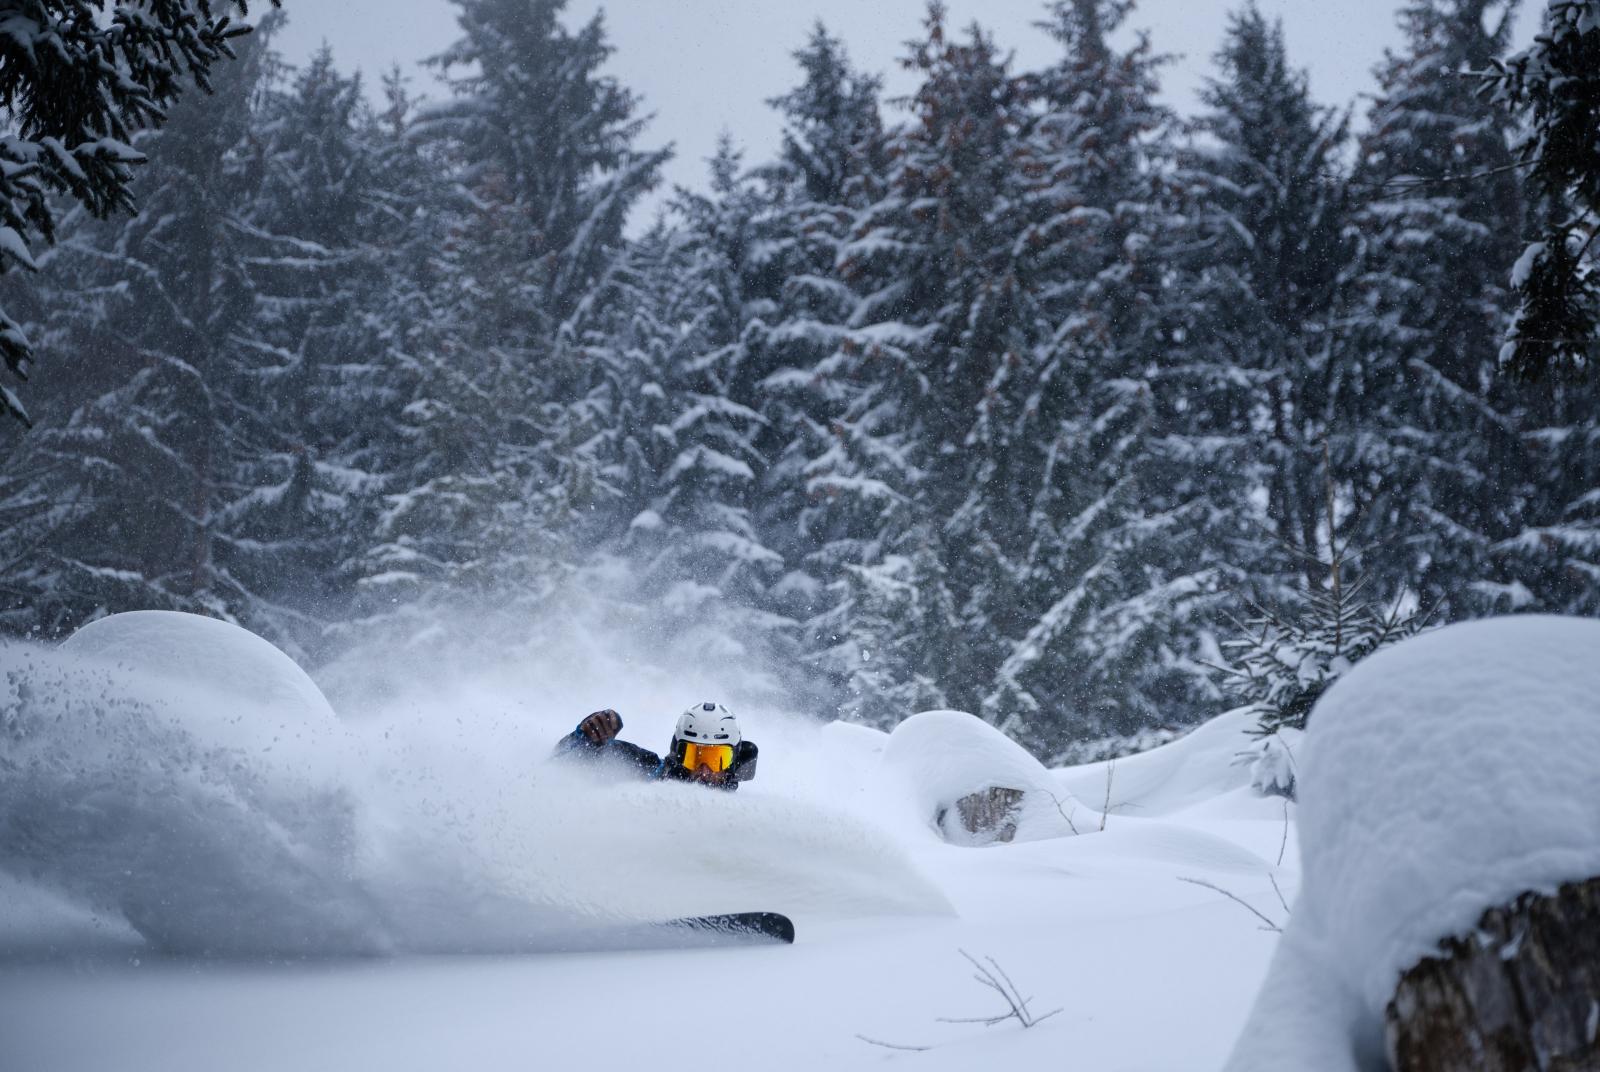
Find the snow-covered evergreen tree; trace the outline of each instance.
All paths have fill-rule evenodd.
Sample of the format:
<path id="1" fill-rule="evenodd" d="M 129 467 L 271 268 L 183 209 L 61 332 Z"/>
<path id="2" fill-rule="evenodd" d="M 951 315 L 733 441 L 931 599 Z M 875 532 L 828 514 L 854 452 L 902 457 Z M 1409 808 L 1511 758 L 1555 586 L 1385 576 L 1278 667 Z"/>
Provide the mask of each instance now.
<path id="1" fill-rule="evenodd" d="M 605 372 L 584 405 L 593 435 L 590 448 L 601 478 L 596 510 L 587 525 L 597 546 L 633 554 L 641 591 L 688 612 L 700 600 L 751 612 L 761 609 L 769 583 L 781 574 L 782 557 L 763 545 L 752 515 L 765 460 L 755 443 L 765 421 L 751 403 L 747 262 L 753 218 L 761 203 L 759 191 L 741 172 L 738 154 L 725 137 L 712 161 L 709 195 L 679 192 L 672 227 L 663 222 L 632 246 L 614 273 L 618 290 L 608 307 L 604 329 L 590 332 L 585 347 L 591 363 Z"/>
<path id="2" fill-rule="evenodd" d="M 883 129 L 878 107 L 881 79 L 853 68 L 844 44 L 819 21 L 815 24 L 806 45 L 792 54 L 803 72 L 803 81 L 794 89 L 769 101 L 785 118 L 781 167 L 801 184 L 806 199 L 817 205 L 841 205 L 858 195 L 861 181 L 876 174 L 883 162 Z"/>
<path id="3" fill-rule="evenodd" d="M 1501 360 L 1514 375 L 1535 380 L 1549 372 L 1592 371 L 1600 329 L 1600 286 L 1595 277 L 1594 236 L 1600 232 L 1600 50 L 1600 0 L 1549 0 L 1542 33 L 1532 46 L 1497 67 L 1487 80 L 1496 100 L 1519 114 L 1524 131 L 1514 150 L 1527 169 L 1527 182 L 1542 198 L 1543 225 L 1540 237 L 1525 248 L 1511 280 L 1521 300 Z"/>
<path id="4" fill-rule="evenodd" d="M 244 0 L 217 3 L 212 0 L 22 0 L 8 5 L 5 32 L 0 35 L 0 102 L 9 129 L 0 150 L 0 274 L 15 266 L 36 268 L 32 247 L 55 239 L 56 196 L 65 195 L 99 219 L 134 207 L 133 168 L 148 158 L 131 144 L 136 131 L 159 124 L 188 81 L 208 90 L 212 69 L 232 54 L 229 42 L 250 29 L 229 19 L 231 8 L 245 12 Z M 0 360 L 11 374 L 24 381 L 35 351 L 24 330 L 0 309 Z M 0 382 L 0 413 L 28 420 L 21 400 Z"/>
<path id="5" fill-rule="evenodd" d="M 1249 385 L 1248 409 L 1221 402 L 1235 429 L 1250 428 L 1249 465 L 1235 485 L 1258 498 L 1236 503 L 1235 523 L 1250 545 L 1236 548 L 1238 567 L 1261 579 L 1277 574 L 1273 541 L 1310 551 L 1317 548 L 1323 501 L 1322 445 L 1325 437 L 1348 430 L 1328 427 L 1349 339 L 1342 329 L 1351 258 L 1350 197 L 1340 159 L 1347 136 L 1346 119 L 1313 103 L 1303 74 L 1290 66 L 1281 26 L 1268 21 L 1253 4 L 1229 17 L 1227 36 L 1217 56 L 1220 72 L 1201 94 L 1208 110 L 1196 122 L 1202 139 L 1187 164 L 1186 176 L 1198 188 L 1203 259 L 1188 284 L 1204 313 L 1192 330 L 1195 349 L 1206 348 L 1233 382 Z M 1266 538 L 1252 539 L 1257 526 Z"/>
<path id="6" fill-rule="evenodd" d="M 765 610 L 768 586 L 783 573 L 781 557 L 763 544 L 751 514 L 764 460 L 752 443 L 762 422 L 759 413 L 738 401 L 729 386 L 741 355 L 741 318 L 727 300 L 739 294 L 710 229 L 706 232 L 660 224 L 635 243 L 617 272 L 620 299 L 612 304 L 612 325 L 589 336 L 585 351 L 607 369 L 606 382 L 585 401 L 595 431 L 594 450 L 602 489 L 593 518 L 584 525 L 601 553 L 586 565 L 598 580 L 591 588 L 637 610 L 633 615 L 677 636 L 680 643 L 711 645 L 710 655 L 752 662 L 792 642 L 793 624 Z M 727 195 L 734 155 L 719 154 L 717 186 Z M 714 201 L 695 197 L 685 208 L 691 220 L 698 212 L 719 213 Z"/>
<path id="7" fill-rule="evenodd" d="M 413 131 L 419 136 L 448 142 L 462 181 L 487 205 L 480 223 L 498 229 L 477 238 L 480 244 L 505 252 L 501 262 L 481 266 L 514 270 L 518 288 L 505 296 L 509 303 L 529 306 L 519 314 L 534 317 L 536 330 L 549 332 L 571 315 L 604 273 L 609 258 L 616 252 L 627 210 L 654 181 L 668 150 L 639 151 L 633 145 L 644 124 L 635 95 L 599 70 L 611 53 L 600 14 L 573 33 L 560 22 L 567 0 L 455 0 L 463 36 L 431 61 L 448 77 L 452 99 L 424 110 Z M 519 309 L 492 310 L 515 321 Z M 487 288 L 494 283 L 485 273 L 477 282 Z"/>
<path id="8" fill-rule="evenodd" d="M 924 79 L 910 102 L 913 117 L 888 143 L 891 164 L 882 195 L 858 213 L 835 268 L 858 296 L 839 346 L 819 370 L 841 385 L 841 409 L 805 469 L 810 487 L 829 515 L 813 525 L 828 538 L 815 556 L 824 575 L 834 577 L 833 607 L 818 623 L 826 663 L 839 680 L 907 682 L 937 678 L 952 702 L 974 707 L 999 639 L 970 594 L 992 575 L 996 532 L 1006 531 L 1001 501 L 1016 490 L 1009 474 L 997 477 L 991 505 L 977 483 L 989 463 L 1004 460 L 979 441 L 984 428 L 1004 429 L 1010 418 L 994 408 L 1006 399 L 992 388 L 1026 359 L 1028 332 L 1036 320 L 1016 238 L 1029 206 L 1021 159 L 1030 103 L 989 36 L 974 26 L 964 42 L 947 39 L 942 4 L 930 3 L 926 34 L 904 61 Z M 875 690 L 852 697 L 851 710 L 870 721 L 894 721 L 909 713 L 891 696 Z M 909 570 L 917 598 L 884 630 L 856 609 L 892 606 Z"/>
<path id="9" fill-rule="evenodd" d="M 1600 431 L 1594 416 L 1600 409 L 1600 378 L 1588 377 L 1557 387 L 1541 384 L 1532 387 L 1520 415 L 1524 470 L 1521 478 L 1509 489 L 1515 505 L 1507 508 L 1516 526 L 1515 532 L 1491 547 L 1493 566 L 1475 588 L 1499 610 L 1522 610 L 1587 615 L 1600 614 Z"/>
<path id="10" fill-rule="evenodd" d="M 149 607 L 190 609 L 246 621 L 272 635 L 272 603 L 248 578 L 260 548 L 234 535 L 230 516 L 241 489 L 241 466 L 258 456 L 273 433 L 268 414 L 255 408 L 250 377 L 266 344 L 256 332 L 253 259 L 265 237 L 246 221 L 260 184 L 245 147 L 254 101 L 273 62 L 265 42 L 270 25 L 238 44 L 240 59 L 217 72 L 214 94 L 189 97 L 172 110 L 165 125 L 139 142 L 154 161 L 133 187 L 142 213 L 133 219 L 101 221 L 82 211 L 67 222 L 38 297 L 43 343 L 75 372 L 62 417 L 32 437 L 7 467 L 8 500 L 57 503 L 37 521 L 49 526 L 36 553 L 11 576 L 13 621 L 33 631 L 59 635 L 99 613 Z"/>
<path id="11" fill-rule="evenodd" d="M 1195 660 L 1205 602 L 1216 586 L 1218 511 L 1193 476 L 1202 467 L 1224 468 L 1223 455 L 1234 446 L 1219 430 L 1186 419 L 1211 377 L 1187 368 L 1180 329 L 1187 317 L 1171 284 L 1178 252 L 1192 238 L 1168 179 L 1174 117 L 1155 101 L 1160 60 L 1142 35 L 1124 52 L 1110 41 L 1133 7 L 1125 1 L 1075 0 L 1054 4 L 1046 27 L 1064 48 L 1060 62 L 1034 77 L 1045 111 L 1032 140 L 1038 214 L 1018 243 L 1038 251 L 1033 275 L 1048 321 L 1026 363 L 1000 390 L 1014 396 L 1015 428 L 990 448 L 1021 476 L 1019 502 L 1006 523 L 1015 548 L 1008 584 L 995 587 L 993 621 L 1001 626 L 1008 645 L 983 704 L 987 715 L 1036 746 L 1055 752 L 1073 738 L 1132 732 L 1209 691 Z"/>
<path id="12" fill-rule="evenodd" d="M 1592 0 L 1549 0 L 1543 32 L 1533 45 L 1498 67 L 1488 81 L 1496 101 L 1513 110 L 1521 122 L 1521 136 L 1512 149 L 1525 174 L 1537 235 L 1524 249 L 1510 276 L 1519 301 L 1500 361 L 1514 380 L 1535 381 L 1517 392 L 1525 467 L 1507 492 L 1515 531 L 1493 546 L 1496 567 L 1479 587 L 1501 607 L 1593 614 L 1600 610 L 1600 441 L 1593 418 L 1600 404 L 1600 378 L 1594 375 L 1600 326 L 1600 287 L 1595 236 L 1600 233 L 1600 4 Z"/>
<path id="13" fill-rule="evenodd" d="M 759 190 L 742 175 L 740 157 L 725 137 L 711 163 L 710 196 L 680 196 L 687 263 L 682 281 L 695 308 L 692 331 L 680 324 L 680 333 L 694 342 L 692 359 L 666 366 L 668 395 L 676 401 L 672 424 L 678 450 L 667 472 L 670 484 L 657 511 L 679 535 L 675 541 L 686 560 L 676 568 L 711 585 L 723 596 L 757 609 L 764 605 L 767 587 L 782 575 L 783 557 L 765 545 L 755 526 L 755 504 L 767 460 L 756 443 L 763 426 L 756 389 L 762 325 L 752 323 L 751 308 L 758 296 L 751 255 L 756 217 L 763 206 Z"/>
<path id="14" fill-rule="evenodd" d="M 755 327 L 745 365 L 754 382 L 752 403 L 764 419 L 755 444 L 767 461 L 756 506 L 757 523 L 768 545 L 783 556 L 788 572 L 770 594 L 784 613 L 808 621 L 828 608 L 821 586 L 834 569 L 821 554 L 852 525 L 830 509 L 832 499 L 811 485 L 808 464 L 833 449 L 837 418 L 852 387 L 844 378 L 841 344 L 856 303 L 855 295 L 834 269 L 856 213 L 874 200 L 885 170 L 885 135 L 878 107 L 879 80 L 854 69 L 843 45 L 819 23 L 795 58 L 804 77 L 793 90 L 770 101 L 784 119 L 784 148 L 779 160 L 758 172 L 767 192 L 761 210 L 752 222 L 747 273 L 754 277 L 749 314 Z"/>
<path id="15" fill-rule="evenodd" d="M 1477 78 L 1506 48 L 1513 5 L 1487 0 L 1414 0 L 1399 13 L 1407 48 L 1389 55 L 1378 70 L 1379 89 L 1361 145 L 1355 190 L 1364 198 L 1356 217 L 1362 244 L 1348 333 L 1354 343 L 1343 357 L 1331 431 L 1350 479 L 1346 494 L 1354 516 L 1345 538 L 1374 547 L 1366 574 L 1387 591 L 1410 585 L 1427 604 L 1456 614 L 1472 610 L 1468 587 L 1484 574 L 1486 549 L 1513 532 L 1514 501 L 1501 491 L 1518 482 L 1520 453 L 1512 395 L 1494 382 L 1494 368 L 1509 306 L 1505 286 L 1524 209 L 1508 146 L 1510 116 L 1477 92 Z"/>
<path id="16" fill-rule="evenodd" d="M 229 510 L 231 529 L 259 551 L 242 580 L 303 614 L 308 642 L 326 624 L 348 615 L 351 592 L 345 564 L 365 552 L 374 526 L 379 494 L 401 448 L 396 418 L 406 379 L 393 347 L 393 324 L 379 313 L 395 288 L 401 238 L 389 221 L 390 205 L 403 191 L 403 177 L 387 172 L 386 132 L 364 102 L 360 79 L 339 74 L 330 51 L 323 48 L 284 90 L 264 95 L 250 153 L 262 186 L 244 221 L 257 239 L 250 270 L 257 294 L 258 349 L 248 405 L 269 417 L 270 434 L 236 477 L 242 490 Z"/>
<path id="17" fill-rule="evenodd" d="M 599 70 L 610 51 L 599 16 L 572 33 L 561 23 L 564 0 L 457 0 L 463 37 L 433 61 L 449 76 L 452 98 L 419 112 L 407 132 L 463 193 L 448 208 L 451 227 L 429 298 L 434 321 L 407 343 L 407 362 L 417 370 L 413 390 L 403 409 L 414 453 L 409 472 L 390 490 L 377 544 L 366 563 L 364 587 L 397 593 L 424 580 L 435 591 L 510 592 L 535 600 L 553 584 L 570 556 L 557 548 L 566 518 L 591 504 L 597 479 L 581 448 L 588 433 L 578 405 L 593 386 L 595 370 L 582 359 L 579 322 L 602 305 L 627 210 L 652 183 L 666 152 L 633 149 L 641 125 L 634 96 Z"/>

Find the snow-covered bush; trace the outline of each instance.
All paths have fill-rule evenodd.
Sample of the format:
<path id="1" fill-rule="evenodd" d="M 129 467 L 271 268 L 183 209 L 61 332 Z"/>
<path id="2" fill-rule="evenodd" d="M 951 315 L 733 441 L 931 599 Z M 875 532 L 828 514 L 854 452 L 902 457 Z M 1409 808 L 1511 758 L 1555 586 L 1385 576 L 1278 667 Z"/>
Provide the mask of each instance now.
<path id="1" fill-rule="evenodd" d="M 1277 795 L 1291 799 L 1295 797 L 1296 775 L 1296 757 L 1288 737 L 1299 738 L 1300 732 L 1286 728 L 1261 740 L 1253 747 L 1241 753 L 1238 758 L 1249 765 L 1251 788 L 1262 796 Z"/>

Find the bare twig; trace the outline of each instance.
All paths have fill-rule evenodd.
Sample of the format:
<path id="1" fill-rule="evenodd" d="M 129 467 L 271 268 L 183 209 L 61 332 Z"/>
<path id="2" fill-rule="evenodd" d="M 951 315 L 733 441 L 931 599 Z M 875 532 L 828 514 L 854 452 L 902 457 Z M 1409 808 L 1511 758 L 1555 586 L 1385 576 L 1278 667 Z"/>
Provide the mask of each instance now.
<path id="1" fill-rule="evenodd" d="M 1276 731 L 1271 735 L 1277 739 L 1280 744 L 1289 758 L 1291 767 L 1296 777 L 1299 775 L 1297 761 L 1292 748 L 1287 741 L 1283 739 L 1280 733 Z"/>
<path id="2" fill-rule="evenodd" d="M 1042 1015 L 1034 1015 L 1029 1008 L 1032 998 L 1024 998 L 1006 972 L 992 956 L 986 956 L 983 963 L 963 949 L 959 953 L 976 969 L 975 980 L 999 994 L 1008 1006 L 1006 1011 L 993 1015 L 970 1017 L 937 1017 L 936 1022 L 959 1024 L 980 1023 L 988 1027 L 1013 1019 L 1017 1020 L 1023 1028 L 1030 1028 L 1063 1011 L 1059 1008 Z M 926 1051 L 934 1047 L 892 1043 L 858 1033 L 855 1037 L 869 1044 L 893 1050 L 908 1051 Z"/>
<path id="3" fill-rule="evenodd" d="M 1046 1014 L 1035 1016 L 1027 1008 L 1033 998 L 1023 998 L 1015 985 L 1004 970 L 992 956 L 985 957 L 986 965 L 964 950 L 957 950 L 978 970 L 974 980 L 998 993 L 1007 1004 L 1009 1011 L 994 1016 L 953 1018 L 949 1017 L 938 1017 L 939 1022 L 954 1023 L 982 1023 L 987 1027 L 1015 1018 L 1024 1028 L 1029 1028 L 1063 1011 L 1060 1007 Z"/>
<path id="4" fill-rule="evenodd" d="M 1053 793 L 1048 793 L 1059 812 L 1075 836 L 1081 834 L 1070 815 L 1063 807 L 1061 799 Z"/>
<path id="5" fill-rule="evenodd" d="M 1193 878 L 1179 876 L 1178 880 L 1213 890 L 1241 905 L 1266 924 L 1264 929 L 1281 934 L 1283 928 L 1238 896 L 1227 890 L 1210 882 Z"/>
<path id="6" fill-rule="evenodd" d="M 1327 436 L 1322 440 L 1329 546 L 1329 566 L 1332 597 L 1336 605 L 1343 606 L 1341 572 L 1343 564 L 1343 550 L 1338 547 L 1335 511 L 1335 495 L 1331 461 L 1331 449 Z M 1343 620 L 1336 618 L 1335 625 L 1334 654 L 1342 652 L 1342 640 Z"/>
<path id="7" fill-rule="evenodd" d="M 930 1050 L 932 1046 L 904 1045 L 896 1044 L 872 1038 L 858 1033 L 855 1037 L 862 1041 L 873 1045 L 895 1050 L 920 1052 Z"/>
<path id="8" fill-rule="evenodd" d="M 1100 826 L 1100 831 L 1104 831 L 1111 808 L 1111 795 L 1116 761 L 1114 758 L 1108 761 L 1106 769 L 1106 786 L 1104 804 L 1102 811 Z"/>
<path id="9" fill-rule="evenodd" d="M 1279 900 L 1286 914 L 1292 914 L 1292 911 L 1277 882 L 1275 876 L 1269 874 L 1269 879 Z"/>
<path id="10" fill-rule="evenodd" d="M 1012 1018 L 1014 1014 L 1010 1011 L 991 1017 L 936 1017 L 937 1022 L 954 1024 L 969 1023 L 980 1023 L 986 1026 L 993 1026 L 999 1023 Z"/>
<path id="11" fill-rule="evenodd" d="M 1289 801 L 1286 796 L 1283 800 L 1283 819 L 1282 838 L 1280 844 L 1280 850 L 1277 859 L 1276 866 L 1281 866 L 1286 849 L 1287 839 L 1289 828 Z"/>

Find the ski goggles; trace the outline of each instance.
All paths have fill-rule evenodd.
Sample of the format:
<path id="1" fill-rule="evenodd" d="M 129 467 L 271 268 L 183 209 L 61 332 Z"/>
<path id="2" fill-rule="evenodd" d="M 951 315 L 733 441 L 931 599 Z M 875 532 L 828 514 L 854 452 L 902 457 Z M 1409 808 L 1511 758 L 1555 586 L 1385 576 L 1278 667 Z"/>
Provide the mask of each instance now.
<path id="1" fill-rule="evenodd" d="M 704 767 L 713 772 L 723 772 L 733 765 L 734 749 L 730 744 L 697 744 L 689 742 L 680 742 L 679 746 L 680 752 L 679 761 L 685 769 L 692 772 Z"/>

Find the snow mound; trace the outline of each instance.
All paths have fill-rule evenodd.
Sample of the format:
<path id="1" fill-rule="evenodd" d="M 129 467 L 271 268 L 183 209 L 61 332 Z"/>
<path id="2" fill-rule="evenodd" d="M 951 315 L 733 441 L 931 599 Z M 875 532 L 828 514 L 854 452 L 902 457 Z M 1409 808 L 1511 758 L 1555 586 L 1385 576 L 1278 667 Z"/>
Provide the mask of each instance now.
<path id="1" fill-rule="evenodd" d="M 1248 760 L 1261 751 L 1261 743 L 1250 735 L 1258 720 L 1247 708 L 1237 708 L 1208 721 L 1173 742 L 1135 755 L 1055 771 L 1056 782 L 1077 798 L 1099 804 L 1105 801 L 1109 776 L 1112 802 L 1130 809 L 1130 814 L 1143 818 L 1170 814 L 1251 785 L 1252 775 Z M 1291 730 L 1281 733 L 1288 756 L 1298 757 L 1300 732 Z"/>
<path id="2" fill-rule="evenodd" d="M 1434 949 L 1440 939 L 1470 930 L 1484 911 L 1527 890 L 1550 890 L 1563 882 L 1600 875 L 1600 784 L 1593 769 L 1600 752 L 1600 621 L 1527 615 L 1461 624 L 1408 640 L 1364 661 L 1332 687 L 1313 711 L 1302 770 L 1299 820 L 1303 862 L 1302 892 L 1264 988 L 1228 1067 L 1238 1072 L 1293 1067 L 1315 1072 L 1343 1072 L 1370 1065 L 1381 1044 L 1382 1016 L 1400 974 Z"/>
<path id="3" fill-rule="evenodd" d="M 247 698 L 258 706 L 302 718 L 331 720 L 335 717 L 331 706 L 311 678 L 286 654 L 266 640 L 234 624 L 199 615 L 172 611 L 135 611 L 111 615 L 85 625 L 61 644 L 62 649 L 82 658 L 129 665 L 148 675 L 158 675 L 230 696 Z"/>
<path id="4" fill-rule="evenodd" d="M 1273 866 L 1266 858 L 1241 846 L 1237 842 L 1195 828 L 1159 820 L 1144 820 L 1113 816 L 1107 830 L 1115 836 L 1085 840 L 1086 847 L 1091 841 L 1095 847 L 1086 850 L 1113 854 L 1122 861 L 1143 860 L 1163 863 L 1175 870 L 1253 875 L 1265 875 L 1273 872 Z"/>
<path id="5" fill-rule="evenodd" d="M 110 917 L 125 919 L 153 943 L 175 951 L 246 951 L 309 952 L 330 946 L 367 951 L 381 947 L 366 928 L 350 876 L 356 817 L 352 803 L 334 774 L 342 750 L 336 722 L 322 717 L 308 723 L 213 689 L 191 689 L 123 662 L 81 658 L 68 651 L 0 645 L 0 869 L 41 882 Z"/>
<path id="6" fill-rule="evenodd" d="M 1023 791 L 1014 842 L 1072 835 L 1074 824 L 1098 824 L 1098 814 L 1082 807 L 1054 781 L 1049 771 L 1032 755 L 993 726 L 966 712 L 930 711 L 914 715 L 892 729 L 878 763 L 885 782 L 900 788 L 901 801 L 910 808 L 909 819 L 941 831 L 948 839 L 962 840 L 954 809 L 958 799 L 994 786 Z"/>

